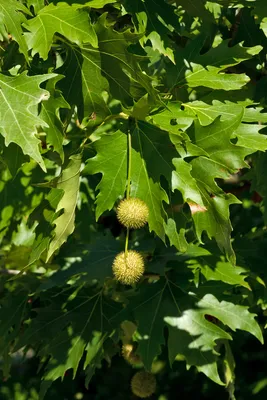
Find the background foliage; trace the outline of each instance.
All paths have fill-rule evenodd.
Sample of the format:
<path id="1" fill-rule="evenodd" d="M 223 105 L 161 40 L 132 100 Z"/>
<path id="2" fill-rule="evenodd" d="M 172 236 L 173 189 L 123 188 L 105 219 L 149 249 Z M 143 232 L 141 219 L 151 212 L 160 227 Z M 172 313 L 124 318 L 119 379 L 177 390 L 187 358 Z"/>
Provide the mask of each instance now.
<path id="1" fill-rule="evenodd" d="M 153 398 L 163 400 L 180 398 L 264 399 L 267 392 L 265 335 L 267 298 L 266 285 L 267 162 L 266 95 L 267 4 L 265 0 L 169 0 L 93 0 L 89 1 L 1 0 L 0 5 L 0 134 L 0 306 L 1 399 L 30 400 L 47 398 L 86 399 L 131 399 L 130 380 L 136 370 L 144 368 L 156 375 L 158 386 Z M 135 287 L 122 286 L 112 276 L 112 263 L 116 254 L 124 248 L 126 230 L 116 220 L 116 205 L 125 195 L 127 179 L 131 182 L 130 195 L 146 201 L 150 212 L 147 228 L 131 232 L 129 247 L 142 253 L 146 262 L 146 273 Z M 121 345 L 126 341 L 134 342 L 143 364 L 131 366 L 122 358 Z M 127 135 L 132 137 L 131 177 L 127 175 L 129 156 Z"/>

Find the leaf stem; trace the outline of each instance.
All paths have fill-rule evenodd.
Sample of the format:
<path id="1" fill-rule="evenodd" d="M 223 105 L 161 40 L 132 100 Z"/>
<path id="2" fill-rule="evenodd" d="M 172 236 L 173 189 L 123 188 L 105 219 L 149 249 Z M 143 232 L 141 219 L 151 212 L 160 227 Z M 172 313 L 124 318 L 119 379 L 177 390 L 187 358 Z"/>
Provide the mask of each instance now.
<path id="1" fill-rule="evenodd" d="M 228 340 L 224 340 L 225 352 L 224 367 L 224 371 L 226 383 L 226 389 L 229 395 L 229 399 L 232 400 L 236 400 L 235 394 L 235 376 L 234 372 L 235 368 L 235 362 L 231 348 L 229 344 Z"/>
<path id="2" fill-rule="evenodd" d="M 130 128 L 128 131 L 128 164 L 127 183 L 126 198 L 129 199 L 130 195 L 131 177 L 131 172 L 132 156 L 131 137 Z M 125 244 L 125 257 L 127 258 L 128 249 L 129 237 L 129 233 L 130 231 L 128 227 L 127 230 Z"/>
<path id="3" fill-rule="evenodd" d="M 128 199 L 130 197 L 130 193 L 131 177 L 131 170 L 132 156 L 131 139 L 131 134 L 129 129 L 128 134 L 128 170 L 127 183 L 127 187 L 126 198 Z"/>
<path id="4" fill-rule="evenodd" d="M 129 237 L 129 233 L 130 229 L 128 227 L 127 230 L 125 244 L 125 256 L 127 259 L 128 249 Z"/>

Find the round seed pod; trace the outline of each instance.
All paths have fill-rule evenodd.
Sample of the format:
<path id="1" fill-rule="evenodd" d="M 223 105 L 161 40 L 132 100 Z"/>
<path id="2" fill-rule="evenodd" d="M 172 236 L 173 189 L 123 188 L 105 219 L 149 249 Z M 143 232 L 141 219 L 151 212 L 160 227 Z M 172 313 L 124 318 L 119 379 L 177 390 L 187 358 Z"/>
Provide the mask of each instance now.
<path id="1" fill-rule="evenodd" d="M 144 260 L 140 253 L 133 250 L 129 250 L 126 257 L 125 252 L 120 252 L 115 258 L 112 266 L 114 277 L 115 275 L 116 280 L 123 284 L 132 285 L 138 281 L 144 272 Z"/>
<path id="2" fill-rule="evenodd" d="M 126 362 L 127 362 L 131 365 L 139 364 L 142 362 L 140 356 L 135 353 L 134 345 L 130 343 L 128 343 L 122 345 L 122 355 Z"/>
<path id="3" fill-rule="evenodd" d="M 133 394 L 141 398 L 147 398 L 149 397 L 155 392 L 156 388 L 156 380 L 154 376 L 154 375 L 149 372 L 143 371 L 138 371 L 133 377 L 131 381 L 131 389 Z"/>
<path id="4" fill-rule="evenodd" d="M 120 202 L 117 209 L 117 217 L 120 223 L 126 227 L 133 229 L 137 229 L 142 227 L 148 222 L 149 211 L 148 207 L 144 201 L 138 198 L 128 198 L 130 199 L 125 199 Z"/>

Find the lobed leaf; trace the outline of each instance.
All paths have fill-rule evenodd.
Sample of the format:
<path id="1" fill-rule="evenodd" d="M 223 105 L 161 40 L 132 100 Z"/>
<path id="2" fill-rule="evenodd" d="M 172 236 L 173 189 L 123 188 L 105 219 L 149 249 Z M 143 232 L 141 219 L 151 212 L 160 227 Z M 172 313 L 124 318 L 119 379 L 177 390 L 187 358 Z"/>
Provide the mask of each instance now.
<path id="1" fill-rule="evenodd" d="M 45 170 L 45 165 L 38 145 L 40 142 L 35 135 L 37 134 L 36 126 L 47 126 L 46 122 L 37 115 L 38 111 L 38 103 L 49 98 L 49 92 L 39 87 L 41 83 L 56 76 L 56 74 L 48 74 L 29 76 L 24 72 L 21 74 L 13 77 L 0 74 L 0 83 L 1 87 L 0 92 L 1 103 L 0 108 L 0 130 L 5 139 L 5 145 L 7 146 L 12 142 L 20 146 L 24 154 L 31 157 Z"/>
<path id="2" fill-rule="evenodd" d="M 60 156 L 62 163 L 64 162 L 63 139 L 64 139 L 63 132 L 63 125 L 60 119 L 59 114 L 59 109 L 69 109 L 70 107 L 61 94 L 55 87 L 56 83 L 64 77 L 58 76 L 50 80 L 46 87 L 50 93 L 50 98 L 46 102 L 42 103 L 42 106 L 40 114 L 40 118 L 46 123 L 47 127 L 44 128 L 44 132 L 46 133 L 46 139 L 47 145 L 52 147 L 53 151 L 56 151 Z"/>
<path id="3" fill-rule="evenodd" d="M 57 293 L 56 301 L 46 307 L 43 307 L 29 323 L 16 345 L 16 349 L 22 348 L 25 344 L 30 343 L 34 346 L 39 346 L 39 357 L 45 357 L 49 356 L 49 361 L 45 365 L 45 371 L 40 391 L 40 399 L 43 399 L 52 382 L 59 378 L 63 379 L 65 372 L 69 369 L 73 369 L 73 375 L 75 376 L 82 357 L 85 351 L 89 352 L 84 362 L 83 368 L 87 368 L 89 361 L 93 362 L 98 353 L 102 348 L 106 338 L 110 336 L 114 330 L 112 319 L 121 310 L 121 306 L 103 297 L 102 292 L 95 292 L 79 289 L 66 293 L 63 291 Z"/>
<path id="4" fill-rule="evenodd" d="M 91 45 L 84 45 L 82 49 L 74 45 L 67 45 L 66 47 L 67 55 L 64 63 L 58 70 L 58 72 L 66 77 L 59 82 L 59 87 L 68 103 L 73 106 L 77 106 L 78 110 L 78 116 L 81 121 L 84 117 L 86 122 L 100 123 L 104 118 L 110 114 L 110 111 L 103 97 L 103 92 L 108 89 L 108 83 L 101 73 L 101 60 L 99 51 L 97 49 L 93 49 Z"/>
<path id="5" fill-rule="evenodd" d="M 118 198 L 124 195 L 126 186 L 127 172 L 127 137 L 122 131 L 118 131 L 110 135 L 102 135 L 101 138 L 92 144 L 92 148 L 97 152 L 96 156 L 87 160 L 86 165 L 83 171 L 83 174 L 92 174 L 101 173 L 103 177 L 96 188 L 99 192 L 96 198 L 96 221 L 104 211 L 111 210 Z"/>
<path id="6" fill-rule="evenodd" d="M 89 42 L 93 47 L 97 48 L 97 37 L 87 12 L 80 10 L 76 10 L 65 3 L 60 3 L 56 6 L 51 3 L 38 11 L 37 16 L 27 21 L 26 27 L 29 31 L 24 34 L 29 49 L 32 49 L 32 55 L 39 53 L 42 58 L 46 60 L 52 44 L 53 38 L 56 32 L 62 35 L 70 41 L 79 45 Z"/>
<path id="7" fill-rule="evenodd" d="M 22 29 L 22 23 L 26 21 L 26 17 L 23 13 L 27 15 L 32 15 L 29 11 L 24 5 L 19 2 L 15 0 L 1 0 L 0 7 L 0 23 L 1 27 L 0 34 L 0 38 L 5 31 L 5 35 L 10 34 L 14 40 L 18 43 L 20 52 L 24 55 L 25 58 L 28 62 L 28 50 L 26 41 Z"/>
<path id="8" fill-rule="evenodd" d="M 123 105 L 132 105 L 133 100 L 137 100 L 147 93 L 153 98 L 157 99 L 157 93 L 152 84 L 152 79 L 141 69 L 139 61 L 143 59 L 127 49 L 132 44 L 136 43 L 140 36 L 137 32 L 132 32 L 128 29 L 122 32 L 119 32 L 109 26 L 105 13 L 98 20 L 95 29 L 98 37 L 99 45 L 99 49 L 101 56 L 101 65 L 103 74 L 109 83 L 110 94 L 115 98 L 121 101 Z"/>
<path id="9" fill-rule="evenodd" d="M 60 189 L 64 191 L 64 193 L 57 206 L 56 212 L 63 210 L 63 213 L 53 221 L 55 225 L 54 236 L 49 245 L 47 256 L 47 262 L 56 250 L 66 241 L 68 237 L 74 230 L 75 211 L 78 197 L 79 189 L 80 176 L 81 162 L 81 154 L 70 156 L 70 160 L 67 166 L 63 170 L 61 175 L 57 183 L 57 189 Z"/>

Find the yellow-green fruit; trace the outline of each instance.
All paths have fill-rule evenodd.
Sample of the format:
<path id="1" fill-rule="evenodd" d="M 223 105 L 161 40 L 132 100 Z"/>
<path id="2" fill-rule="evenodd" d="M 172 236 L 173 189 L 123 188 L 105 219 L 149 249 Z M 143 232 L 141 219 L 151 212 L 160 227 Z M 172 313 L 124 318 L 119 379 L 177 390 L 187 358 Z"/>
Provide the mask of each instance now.
<path id="1" fill-rule="evenodd" d="M 128 228 L 135 229 L 143 227 L 148 221 L 149 211 L 148 207 L 145 202 L 138 198 L 128 198 L 130 199 L 125 199 L 120 202 L 117 209 L 117 215 L 119 222 L 123 225 Z"/>
<path id="2" fill-rule="evenodd" d="M 115 257 L 112 268 L 114 275 L 117 281 L 124 284 L 131 285 L 137 282 L 144 273 L 144 262 L 143 258 L 139 252 L 133 250 L 129 250 L 126 257 L 125 252 L 120 253 Z"/>
<path id="3" fill-rule="evenodd" d="M 132 365 L 139 364 L 141 363 L 141 359 L 140 356 L 135 353 L 134 345 L 130 343 L 126 343 L 128 344 L 123 344 L 122 349 L 122 355 L 125 360 L 126 361 L 130 364 Z"/>
<path id="4" fill-rule="evenodd" d="M 141 398 L 145 398 L 149 397 L 155 392 L 156 388 L 156 380 L 153 374 L 150 373 L 145 371 L 138 371 L 133 377 L 131 381 L 131 387 L 133 394 Z"/>

